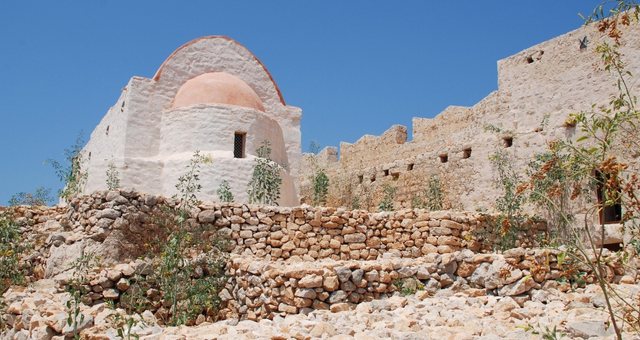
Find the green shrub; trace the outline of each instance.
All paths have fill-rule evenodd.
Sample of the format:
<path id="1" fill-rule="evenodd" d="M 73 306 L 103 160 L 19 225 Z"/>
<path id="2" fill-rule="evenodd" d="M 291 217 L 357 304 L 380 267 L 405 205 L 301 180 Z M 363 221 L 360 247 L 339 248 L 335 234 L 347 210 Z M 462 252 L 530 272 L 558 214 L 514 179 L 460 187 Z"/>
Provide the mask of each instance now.
<path id="1" fill-rule="evenodd" d="M 24 283 L 24 273 L 20 265 L 20 257 L 26 248 L 21 240 L 20 231 L 7 211 L 0 214 L 0 297 L 11 285 Z"/>
<path id="2" fill-rule="evenodd" d="M 51 196 L 51 189 L 42 187 L 38 187 L 33 193 L 20 192 L 16 194 L 12 195 L 8 202 L 10 206 L 26 205 L 33 206 L 46 206 L 52 203 L 53 199 Z"/>
<path id="3" fill-rule="evenodd" d="M 111 161 L 108 165 L 106 172 L 106 183 L 109 190 L 115 190 L 119 188 L 120 188 L 120 184 L 119 173 L 113 161 Z"/>
<path id="4" fill-rule="evenodd" d="M 220 184 L 220 185 L 216 192 L 220 201 L 223 202 L 232 202 L 234 201 L 234 197 L 231 191 L 231 189 L 228 181 L 227 180 L 223 180 Z"/>
<path id="5" fill-rule="evenodd" d="M 389 211 L 393 210 L 394 206 L 393 205 L 397 188 L 388 184 L 389 183 L 385 183 L 382 188 L 383 188 L 383 198 L 381 202 L 379 203 L 378 207 L 379 211 Z"/>
<path id="6" fill-rule="evenodd" d="M 279 165 L 270 159 L 271 151 L 270 142 L 264 141 L 260 147 L 256 150 L 257 155 L 256 162 L 248 188 L 249 203 L 255 204 L 274 205 L 278 205 L 278 201 L 280 197 L 280 191 L 282 180 L 280 172 L 281 170 Z"/>
<path id="7" fill-rule="evenodd" d="M 62 163 L 56 160 L 50 159 L 45 162 L 54 168 L 55 172 L 59 179 L 63 183 L 63 187 L 59 192 L 59 196 L 64 199 L 68 200 L 75 195 L 79 194 L 83 189 L 86 183 L 88 173 L 83 169 L 83 165 L 86 160 L 82 149 L 84 142 L 83 138 L 80 136 L 70 148 L 65 149 L 65 161 Z"/>
<path id="8" fill-rule="evenodd" d="M 313 201 L 314 205 L 326 204 L 327 200 L 329 184 L 329 179 L 324 170 L 320 168 L 315 172 L 313 179 Z"/>

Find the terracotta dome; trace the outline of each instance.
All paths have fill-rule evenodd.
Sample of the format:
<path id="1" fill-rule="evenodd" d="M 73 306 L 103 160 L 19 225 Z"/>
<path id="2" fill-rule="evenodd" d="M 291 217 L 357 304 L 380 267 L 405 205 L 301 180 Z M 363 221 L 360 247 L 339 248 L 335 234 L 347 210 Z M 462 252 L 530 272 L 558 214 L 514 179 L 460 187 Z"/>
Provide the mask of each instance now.
<path id="1" fill-rule="evenodd" d="M 237 77 L 225 72 L 213 72 L 199 75 L 185 82 L 178 91 L 173 101 L 172 108 L 176 108 L 198 104 L 228 104 L 252 108 L 264 112 L 264 107 L 260 98 L 250 86 L 242 80 Z"/>

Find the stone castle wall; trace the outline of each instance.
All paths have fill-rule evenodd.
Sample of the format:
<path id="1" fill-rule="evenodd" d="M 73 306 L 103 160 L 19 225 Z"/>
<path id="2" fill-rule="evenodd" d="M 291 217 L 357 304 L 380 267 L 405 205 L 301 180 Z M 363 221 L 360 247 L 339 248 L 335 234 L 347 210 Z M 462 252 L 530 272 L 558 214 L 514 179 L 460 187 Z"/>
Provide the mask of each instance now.
<path id="1" fill-rule="evenodd" d="M 511 159 L 514 169 L 524 175 L 529 162 L 535 154 L 544 151 L 549 142 L 559 139 L 575 138 L 580 132 L 565 123 L 570 113 L 591 110 L 592 105 L 607 104 L 617 90 L 615 76 L 602 69 L 595 47 L 603 37 L 591 26 L 587 26 L 534 46 L 498 62 L 498 89 L 472 107 L 450 106 L 433 118 L 414 118 L 411 134 L 405 126 L 393 126 L 380 136 L 364 136 L 354 143 L 341 143 L 340 150 L 328 148 L 318 155 L 305 155 L 299 181 L 301 185 L 303 202 L 311 202 L 312 188 L 309 179 L 317 165 L 327 170 L 330 181 L 328 206 L 352 206 L 354 197 L 358 197 L 362 208 L 374 209 L 382 198 L 382 185 L 387 184 L 398 188 L 395 200 L 395 209 L 410 207 L 415 197 L 423 197 L 427 180 L 433 176 L 439 177 L 446 198 L 444 207 L 475 211 L 492 210 L 499 192 L 493 183 L 495 175 L 488 157 L 497 151 L 505 152 Z M 628 71 L 640 75 L 640 28 L 635 24 L 624 32 L 625 45 L 621 48 Z M 632 163 L 632 169 L 638 170 L 637 156 L 622 152 L 621 159 Z M 580 49 L 579 40 L 586 36 L 590 42 L 586 49 Z M 632 93 L 638 93 L 640 83 L 632 81 Z"/>

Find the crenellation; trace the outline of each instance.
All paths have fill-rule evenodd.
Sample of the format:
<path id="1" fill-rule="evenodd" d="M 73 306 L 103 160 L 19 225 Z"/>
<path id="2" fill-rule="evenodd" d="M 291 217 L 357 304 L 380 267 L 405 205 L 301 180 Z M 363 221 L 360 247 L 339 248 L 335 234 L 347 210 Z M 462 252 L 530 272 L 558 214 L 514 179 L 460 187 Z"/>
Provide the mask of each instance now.
<path id="1" fill-rule="evenodd" d="M 602 35 L 592 26 L 586 26 L 537 45 L 498 61 L 498 88 L 471 107 L 450 106 L 433 118 L 414 117 L 412 121 L 413 137 L 410 141 L 403 137 L 406 127 L 393 126 L 380 136 L 364 136 L 353 144 L 342 142 L 339 162 L 325 164 L 331 183 L 329 193 L 331 205 L 349 206 L 354 195 L 363 198 L 368 209 L 375 209 L 382 198 L 382 189 L 385 184 L 397 187 L 397 207 L 408 207 L 413 198 L 418 197 L 428 179 L 433 176 L 444 178 L 449 204 L 468 210 L 491 210 L 498 192 L 493 183 L 493 170 L 488 156 L 499 151 L 507 152 L 518 172 L 525 173 L 527 165 L 535 154 L 544 150 L 552 140 L 576 138 L 576 129 L 566 123 L 571 113 L 592 109 L 592 105 L 607 104 L 616 90 L 615 77 L 599 67 L 600 58 L 593 48 Z M 640 58 L 633 58 L 640 49 L 640 37 L 638 26 L 625 27 L 626 44 L 620 48 L 625 57 L 627 69 L 633 74 L 640 73 Z M 579 42 L 585 35 L 593 44 L 581 49 Z M 389 176 L 391 169 L 397 169 L 396 176 Z M 640 89 L 640 84 L 633 83 L 634 89 Z M 303 190 L 302 198 L 309 194 Z"/>

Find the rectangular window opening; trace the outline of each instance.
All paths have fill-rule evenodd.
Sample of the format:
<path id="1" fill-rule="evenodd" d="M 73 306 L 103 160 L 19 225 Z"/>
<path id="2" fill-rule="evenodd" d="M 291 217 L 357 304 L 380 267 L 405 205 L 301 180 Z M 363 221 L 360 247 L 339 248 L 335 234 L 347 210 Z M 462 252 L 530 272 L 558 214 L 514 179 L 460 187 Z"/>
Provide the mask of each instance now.
<path id="1" fill-rule="evenodd" d="M 463 150 L 463 159 L 465 159 L 470 158 L 472 150 L 471 148 L 467 148 Z"/>
<path id="2" fill-rule="evenodd" d="M 234 135 L 234 158 L 246 158 L 245 151 L 246 137 L 246 133 L 242 132 L 236 132 Z"/>
<path id="3" fill-rule="evenodd" d="M 363 183 L 363 180 L 364 176 L 362 175 L 358 175 L 358 181 L 359 183 Z"/>
<path id="4" fill-rule="evenodd" d="M 414 169 L 414 165 L 415 164 L 411 163 L 407 165 L 407 169 L 408 171 L 412 171 Z"/>
<path id="5" fill-rule="evenodd" d="M 389 176 L 389 170 L 387 169 L 388 170 L 383 170 L 384 176 Z"/>
<path id="6" fill-rule="evenodd" d="M 503 146 L 506 148 L 508 148 L 512 146 L 513 144 L 513 137 L 504 137 L 503 140 Z"/>
<path id="7" fill-rule="evenodd" d="M 448 161 L 448 154 L 442 154 L 440 155 L 439 156 L 440 162 L 443 163 L 447 163 Z"/>

